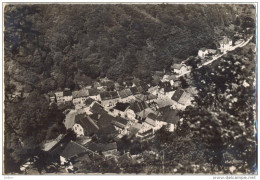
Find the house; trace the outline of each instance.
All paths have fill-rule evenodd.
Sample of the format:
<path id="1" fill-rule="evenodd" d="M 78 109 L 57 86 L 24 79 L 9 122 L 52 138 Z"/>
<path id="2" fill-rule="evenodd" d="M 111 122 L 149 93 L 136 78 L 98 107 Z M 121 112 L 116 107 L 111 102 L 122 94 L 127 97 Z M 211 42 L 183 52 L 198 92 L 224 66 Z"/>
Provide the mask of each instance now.
<path id="1" fill-rule="evenodd" d="M 219 48 L 221 52 L 225 52 L 225 51 L 230 49 L 232 46 L 232 40 L 230 39 L 226 36 L 225 35 L 221 41 L 219 41 L 220 47 L 221 48 Z"/>
<path id="2" fill-rule="evenodd" d="M 163 77 L 163 81 L 161 82 L 170 82 L 171 86 L 173 86 L 174 82 L 177 81 L 178 77 L 177 79 L 176 75 L 166 75 Z"/>
<path id="3" fill-rule="evenodd" d="M 198 52 L 198 56 L 202 59 L 203 59 L 207 56 L 206 55 L 210 54 L 209 53 L 208 49 L 204 48 L 201 48 Z"/>
<path id="4" fill-rule="evenodd" d="M 122 90 L 124 87 L 122 86 L 117 82 L 115 82 L 114 85 L 115 90 L 118 91 Z"/>
<path id="5" fill-rule="evenodd" d="M 158 87 L 160 86 L 153 86 L 155 87 L 150 87 L 147 92 L 149 93 L 157 96 L 160 88 Z M 159 83 L 158 82 L 158 84 L 159 84 Z"/>
<path id="6" fill-rule="evenodd" d="M 148 140 L 154 137 L 154 131 L 152 128 L 146 131 L 142 132 L 139 131 L 136 136 L 138 138 L 142 141 L 147 140 Z"/>
<path id="7" fill-rule="evenodd" d="M 100 113 L 95 113 L 90 115 L 90 118 L 93 119 L 93 120 L 97 125 L 99 128 L 99 129 L 103 129 L 107 128 L 112 125 L 112 121 L 116 118 L 112 116 L 105 111 L 104 111 Z"/>
<path id="8" fill-rule="evenodd" d="M 147 114 L 154 113 L 152 114 L 157 114 L 157 112 L 151 108 L 150 109 L 149 107 L 137 113 L 136 114 L 136 118 L 139 120 L 145 120 L 145 118 L 149 115 Z"/>
<path id="9" fill-rule="evenodd" d="M 100 93 L 101 105 L 105 107 L 114 106 L 115 106 L 116 103 L 119 102 L 119 97 L 117 92 L 115 91 L 109 91 L 111 92 L 106 91 L 104 92 L 102 92 Z"/>
<path id="10" fill-rule="evenodd" d="M 84 89 L 83 90 L 75 91 L 72 92 L 72 96 L 73 100 L 72 101 L 74 105 L 80 104 L 84 104 L 84 103 L 89 95 L 89 91 Z"/>
<path id="11" fill-rule="evenodd" d="M 105 145 L 104 149 L 102 150 L 102 154 L 106 157 L 107 157 L 111 156 L 116 155 L 117 151 L 117 143 L 115 142 L 111 143 L 109 143 Z"/>
<path id="12" fill-rule="evenodd" d="M 134 94 L 134 96 L 142 93 L 142 88 L 140 87 L 131 87 L 130 90 L 132 94 L 133 96 Z"/>
<path id="13" fill-rule="evenodd" d="M 91 104 L 90 107 L 90 113 L 91 111 L 94 115 L 94 113 L 99 113 L 99 114 L 107 112 L 104 110 L 104 109 L 99 103 L 95 102 Z"/>
<path id="14" fill-rule="evenodd" d="M 96 101 L 100 101 L 100 97 L 99 90 L 96 88 L 90 88 L 92 89 L 88 89 L 89 97 L 95 100 Z"/>
<path id="15" fill-rule="evenodd" d="M 87 149 L 83 146 L 77 143 L 78 142 L 70 141 L 66 146 L 62 152 L 60 154 L 61 157 L 67 159 L 65 160 L 70 160 L 71 158 L 79 156 L 79 155 L 87 152 Z"/>
<path id="16" fill-rule="evenodd" d="M 128 103 L 124 103 L 118 102 L 114 108 L 113 109 L 113 113 L 115 116 L 126 117 L 126 109 L 131 105 Z"/>
<path id="17" fill-rule="evenodd" d="M 153 102 L 155 102 L 153 101 L 157 99 L 157 95 L 151 94 L 138 94 L 140 95 L 136 95 L 136 101 L 146 101 L 144 102 L 149 103 Z"/>
<path id="18" fill-rule="evenodd" d="M 72 93 L 70 89 L 69 88 L 65 88 L 63 92 L 63 97 L 65 102 L 73 101 L 72 100 Z"/>
<path id="19" fill-rule="evenodd" d="M 135 98 L 132 93 L 130 89 L 123 89 L 125 90 L 118 91 L 118 94 L 120 98 L 120 102 L 127 103 L 135 100 Z"/>
<path id="20" fill-rule="evenodd" d="M 172 91 L 171 83 L 169 82 L 162 82 L 158 85 L 162 88 L 163 88 L 163 93 L 165 94 L 171 91 Z"/>
<path id="21" fill-rule="evenodd" d="M 136 135 L 142 127 L 142 124 L 138 123 L 135 123 L 134 125 L 129 128 L 128 140 L 129 139 L 133 137 L 136 136 Z"/>
<path id="22" fill-rule="evenodd" d="M 183 104 L 181 105 L 186 105 L 186 104 L 189 99 L 189 94 L 185 92 L 185 91 L 181 89 L 177 89 L 174 93 L 172 97 L 170 98 L 173 100 L 178 103 Z"/>
<path id="23" fill-rule="evenodd" d="M 89 97 L 87 99 L 86 97 L 85 104 L 87 107 L 91 106 L 91 105 L 95 100 Z"/>
<path id="24" fill-rule="evenodd" d="M 134 103 L 130 105 L 131 106 L 127 109 L 126 113 L 128 114 L 126 114 L 129 119 L 132 120 L 136 120 L 137 114 L 148 108 L 149 108 L 146 102 L 143 101 L 139 102 L 140 101 L 135 101 Z"/>
<path id="25" fill-rule="evenodd" d="M 48 92 L 49 100 L 50 103 L 55 103 L 56 102 L 56 98 L 55 93 L 51 92 L 49 94 Z"/>
<path id="26" fill-rule="evenodd" d="M 148 126 L 149 126 L 155 130 L 160 130 L 158 129 L 162 128 L 162 126 L 167 125 L 167 123 L 162 121 L 159 121 L 161 114 L 159 113 L 157 114 L 152 113 L 148 114 L 148 115 L 145 121 L 145 122 L 147 125 Z"/>
<path id="27" fill-rule="evenodd" d="M 178 112 L 176 109 L 171 109 L 170 106 L 165 106 L 167 107 L 160 108 L 160 111 L 162 115 L 158 118 L 158 121 L 162 121 L 166 123 L 167 123 L 167 127 L 170 132 L 173 132 L 176 128 L 176 126 L 180 119 L 178 115 L 177 116 Z"/>
<path id="28" fill-rule="evenodd" d="M 171 71 L 176 74 L 182 74 L 186 72 L 187 70 L 188 72 L 188 68 L 185 64 L 181 63 L 182 64 L 173 64 L 171 67 Z"/>
<path id="29" fill-rule="evenodd" d="M 64 101 L 63 92 L 64 91 L 57 91 L 59 92 L 55 92 L 56 99 L 58 104 L 63 103 L 64 103 L 65 99 Z"/>
<path id="30" fill-rule="evenodd" d="M 117 131 L 119 131 L 120 134 L 125 134 L 127 133 L 127 129 L 129 125 L 129 121 L 125 119 L 120 117 L 116 117 L 112 122 L 112 124 L 116 127 Z"/>
<path id="31" fill-rule="evenodd" d="M 217 50 L 215 49 L 208 49 L 208 53 L 209 55 L 213 55 L 217 54 Z"/>
<path id="32" fill-rule="evenodd" d="M 134 84 L 130 81 L 126 81 L 122 83 L 127 87 L 132 87 L 133 85 Z"/>
<path id="33" fill-rule="evenodd" d="M 75 123 L 72 129 L 76 134 L 78 137 L 81 136 L 90 136 L 97 132 L 99 129 L 99 128 L 94 120 L 85 114 L 79 114 L 75 116 Z"/>

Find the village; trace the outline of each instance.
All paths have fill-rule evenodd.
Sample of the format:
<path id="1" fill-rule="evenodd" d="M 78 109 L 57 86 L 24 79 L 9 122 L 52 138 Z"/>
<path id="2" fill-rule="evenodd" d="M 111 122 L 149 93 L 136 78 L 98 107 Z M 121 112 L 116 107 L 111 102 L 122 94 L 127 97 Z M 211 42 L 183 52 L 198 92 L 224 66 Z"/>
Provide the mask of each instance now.
<path id="1" fill-rule="evenodd" d="M 59 156 L 60 165 L 64 167 L 64 172 L 74 173 L 77 172 L 73 158 L 82 156 L 90 161 L 89 156 L 97 156 L 103 158 L 104 160 L 113 158 L 117 161 L 124 157 L 129 158 L 138 162 L 142 161 L 141 155 L 133 154 L 124 151 L 123 153 L 118 151 L 118 143 L 121 139 L 134 140 L 143 143 L 153 139 L 155 133 L 163 127 L 169 132 L 173 132 L 183 123 L 183 119 L 177 114 L 188 106 L 193 106 L 193 100 L 197 93 L 196 87 L 191 86 L 189 82 L 191 78 L 190 72 L 194 69 L 183 61 L 179 64 L 173 63 L 171 67 L 171 72 L 159 71 L 155 71 L 152 78 L 155 85 L 145 84 L 138 78 L 133 78 L 128 81 L 123 82 L 123 86 L 107 78 L 100 79 L 91 86 L 83 87 L 79 90 L 71 91 L 68 87 L 62 91 L 50 92 L 48 96 L 50 104 L 57 104 L 58 106 L 66 104 L 72 104 L 71 108 L 65 110 L 66 117 L 63 122 L 67 130 L 72 130 L 76 136 L 75 140 L 70 139 L 67 134 L 61 134 L 55 139 L 45 142 L 42 147 L 42 150 L 54 156 Z M 197 68 L 208 65 L 228 52 L 245 45 L 253 38 L 249 36 L 247 40 L 240 39 L 235 42 L 225 36 L 219 43 L 220 47 L 217 49 L 211 49 L 203 48 L 199 50 L 197 58 L 202 61 Z M 104 138 L 111 137 L 107 142 L 101 143 L 94 140 L 102 136 L 108 136 Z M 21 171 L 25 171 L 30 164 L 26 163 L 21 167 Z"/>

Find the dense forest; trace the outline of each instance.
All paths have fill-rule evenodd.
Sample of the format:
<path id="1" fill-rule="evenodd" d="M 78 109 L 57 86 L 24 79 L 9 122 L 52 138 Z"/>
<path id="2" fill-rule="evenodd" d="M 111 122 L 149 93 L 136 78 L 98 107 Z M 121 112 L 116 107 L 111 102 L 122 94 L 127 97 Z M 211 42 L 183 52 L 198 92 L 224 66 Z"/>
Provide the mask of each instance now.
<path id="1" fill-rule="evenodd" d="M 50 107 L 43 94 L 67 87 L 73 90 L 83 86 L 88 85 L 102 77 L 107 77 L 120 83 L 130 77 L 137 77 L 146 82 L 150 82 L 153 71 L 164 69 L 169 72 L 171 63 L 177 63 L 191 56 L 196 56 L 201 47 L 214 48 L 218 46 L 218 41 L 224 34 L 232 37 L 234 30 L 230 28 L 231 24 L 244 28 L 254 26 L 254 20 L 240 14 L 243 10 L 252 8 L 252 5 L 231 5 L 227 4 L 217 5 L 202 4 L 198 5 L 181 4 L 133 5 L 120 4 L 112 5 L 108 4 L 104 5 L 91 4 L 85 5 L 60 5 L 56 4 L 50 5 L 45 4 L 39 5 L 17 5 L 6 5 L 4 9 L 4 73 L 5 95 L 20 91 L 31 94 L 23 100 L 18 102 L 5 102 L 5 148 L 5 172 L 19 172 L 19 165 L 25 162 L 27 158 L 31 158 L 39 153 L 39 148 L 42 142 L 56 137 L 65 131 L 62 121 L 64 117 L 63 111 L 54 105 Z M 191 144 L 184 144 L 190 147 L 196 148 L 196 141 Z"/>
<path id="2" fill-rule="evenodd" d="M 36 89 L 44 93 L 61 88 L 68 87 L 74 89 L 81 85 L 90 84 L 92 80 L 106 76 L 111 79 L 120 81 L 130 76 L 135 76 L 148 81 L 151 76 L 151 71 L 168 69 L 173 61 L 178 62 L 192 55 L 197 55 L 198 50 L 202 47 L 214 48 L 219 37 L 231 32 L 229 25 L 240 20 L 235 17 L 238 13 L 235 5 L 139 5 L 96 5 L 6 5 L 5 10 L 4 22 L 5 28 L 5 83 L 15 85 L 18 90 L 30 92 Z M 241 7 L 246 8 L 246 4 Z"/>

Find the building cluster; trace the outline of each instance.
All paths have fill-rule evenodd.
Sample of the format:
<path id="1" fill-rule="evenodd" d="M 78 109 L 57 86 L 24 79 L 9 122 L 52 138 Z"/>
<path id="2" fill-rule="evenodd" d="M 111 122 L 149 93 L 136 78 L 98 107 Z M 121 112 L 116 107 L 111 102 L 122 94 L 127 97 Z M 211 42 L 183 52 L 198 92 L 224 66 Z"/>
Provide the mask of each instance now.
<path id="1" fill-rule="evenodd" d="M 227 36 L 223 36 L 223 37 L 218 43 L 218 49 L 213 49 L 201 48 L 198 52 L 198 57 L 202 59 L 202 60 L 210 56 L 218 54 L 219 52 L 224 53 L 232 48 L 233 43 L 232 39 L 228 38 Z M 243 40 L 243 39 L 241 39 L 236 42 L 244 41 Z"/>
<path id="2" fill-rule="evenodd" d="M 174 63 L 171 67 L 171 72 L 159 71 L 154 71 L 153 79 L 151 84 L 144 84 L 137 78 L 126 81 L 121 85 L 106 78 L 100 79 L 100 81 L 76 91 L 72 91 L 67 88 L 59 92 L 49 93 L 49 97 L 50 103 L 64 104 L 69 102 L 75 105 L 74 116 L 64 120 L 67 129 L 71 128 L 77 137 L 77 140 L 66 142 L 66 135 L 62 135 L 55 140 L 44 144 L 43 150 L 55 155 L 60 156 L 60 159 L 63 164 L 70 163 L 73 158 L 77 157 L 81 154 L 95 155 L 104 159 L 113 157 L 117 159 L 121 157 L 118 151 L 118 143 L 124 137 L 128 139 L 134 139 L 142 142 L 153 138 L 156 131 L 164 127 L 172 133 L 182 121 L 178 114 L 179 110 L 184 110 L 187 106 L 192 105 L 192 95 L 185 89 L 181 88 L 181 79 L 178 77 L 188 71 L 192 68 L 183 63 L 178 64 Z M 219 51 L 224 52 L 232 46 L 232 42 L 225 36 L 220 43 L 220 50 L 208 49 L 204 48 L 199 51 L 198 56 L 203 59 L 210 55 L 217 54 Z M 110 138 L 110 141 L 106 143 L 101 143 L 92 139 L 102 138 Z M 70 164 L 65 167 L 74 167 Z M 71 116 L 69 112 L 66 116 Z M 112 83 L 114 88 L 110 87 Z"/>
<path id="3" fill-rule="evenodd" d="M 76 91 L 71 91 L 67 88 L 59 92 L 49 93 L 49 97 L 50 103 L 54 103 L 61 104 L 69 102 L 75 106 L 75 114 L 74 118 L 66 118 L 64 122 L 69 121 L 70 127 L 66 126 L 67 128 L 71 128 L 74 132 L 79 140 L 69 142 L 57 151 L 55 144 L 59 144 L 63 138 L 54 141 L 57 143 L 52 143 L 49 148 L 44 148 L 44 150 L 60 156 L 62 162 L 69 162 L 71 158 L 81 153 L 89 152 L 103 158 L 118 157 L 117 142 L 124 137 L 128 139 L 135 139 L 142 142 L 150 139 L 154 137 L 156 131 L 165 126 L 168 131 L 173 132 L 176 128 L 178 123 L 182 120 L 178 115 L 180 108 L 176 105 L 186 107 L 191 99 L 190 94 L 180 88 L 179 78 L 172 74 L 168 75 L 164 73 L 159 76 L 159 83 L 154 86 L 149 85 L 145 87 L 141 84 L 140 80 L 136 78 L 130 81 L 123 83 L 123 87 L 115 83 L 115 87 L 113 91 L 109 90 L 100 83 L 90 87 L 86 87 Z M 97 143 L 92 141 L 93 137 L 101 136 L 113 137 L 114 141 L 106 144 Z M 176 67 L 176 71 L 182 68 Z M 44 147 L 48 146 L 47 142 Z"/>

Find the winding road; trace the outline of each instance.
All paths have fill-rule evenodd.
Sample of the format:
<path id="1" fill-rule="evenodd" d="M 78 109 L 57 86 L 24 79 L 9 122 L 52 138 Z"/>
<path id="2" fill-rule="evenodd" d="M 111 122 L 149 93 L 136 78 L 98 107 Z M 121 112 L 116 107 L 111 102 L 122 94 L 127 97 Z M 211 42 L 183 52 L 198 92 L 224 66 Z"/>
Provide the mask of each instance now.
<path id="1" fill-rule="evenodd" d="M 226 50 L 223 54 L 212 56 L 213 59 L 204 63 L 200 66 L 199 65 L 198 69 L 202 67 L 210 64 L 218 59 L 229 52 L 234 50 L 239 47 L 244 47 L 246 45 L 252 40 L 253 36 L 252 36 L 246 41 L 244 41 L 237 45 L 232 47 L 227 51 Z M 191 72 L 191 70 L 187 71 L 177 76 L 177 78 L 178 78 L 187 74 Z"/>

